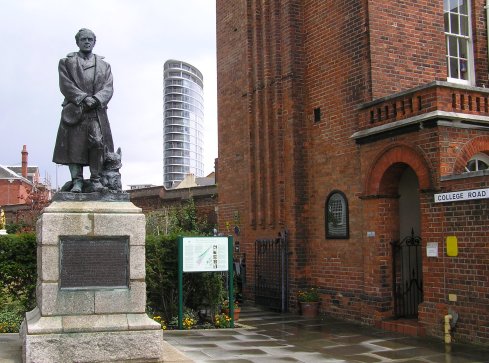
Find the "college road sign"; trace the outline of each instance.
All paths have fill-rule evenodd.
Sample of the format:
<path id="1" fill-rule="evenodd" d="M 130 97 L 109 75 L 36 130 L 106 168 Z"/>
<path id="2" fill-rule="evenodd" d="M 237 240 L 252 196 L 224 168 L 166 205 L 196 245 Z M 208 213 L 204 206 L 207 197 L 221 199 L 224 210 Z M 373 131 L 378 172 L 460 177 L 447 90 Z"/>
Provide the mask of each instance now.
<path id="1" fill-rule="evenodd" d="M 487 189 L 482 189 L 468 190 L 445 193 L 434 194 L 434 203 L 452 202 L 472 200 L 479 199 L 484 199 L 489 198 L 489 188 L 485 188 Z"/>

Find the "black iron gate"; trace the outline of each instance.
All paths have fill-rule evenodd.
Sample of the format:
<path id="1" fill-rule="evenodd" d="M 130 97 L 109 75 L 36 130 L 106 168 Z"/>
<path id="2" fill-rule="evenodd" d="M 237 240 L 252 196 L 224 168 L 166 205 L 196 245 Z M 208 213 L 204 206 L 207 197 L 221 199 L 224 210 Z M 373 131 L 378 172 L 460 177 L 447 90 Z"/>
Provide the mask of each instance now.
<path id="1" fill-rule="evenodd" d="M 274 239 L 261 239 L 255 241 L 255 302 L 259 304 L 280 312 L 287 312 L 288 291 L 287 270 L 288 260 L 287 239 L 286 232 L 280 232 L 278 237 Z"/>
<path id="2" fill-rule="evenodd" d="M 423 284 L 422 265 L 421 242 L 421 238 L 414 235 L 414 230 L 412 230 L 411 235 L 404 238 L 404 239 L 391 242 L 392 246 L 393 266 L 393 284 L 394 306 L 394 314 L 396 318 L 417 318 L 418 314 L 418 306 L 423 300 Z"/>

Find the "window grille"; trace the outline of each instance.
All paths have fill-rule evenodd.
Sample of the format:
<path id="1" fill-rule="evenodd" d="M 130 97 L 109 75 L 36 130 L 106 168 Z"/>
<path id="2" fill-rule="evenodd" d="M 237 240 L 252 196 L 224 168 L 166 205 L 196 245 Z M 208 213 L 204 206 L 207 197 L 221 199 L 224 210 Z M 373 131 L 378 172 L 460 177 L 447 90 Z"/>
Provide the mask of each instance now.
<path id="1" fill-rule="evenodd" d="M 341 191 L 334 191 L 328 196 L 325 207 L 325 214 L 326 236 L 327 239 L 345 239 L 349 238 L 349 230 L 348 205 L 346 197 Z"/>

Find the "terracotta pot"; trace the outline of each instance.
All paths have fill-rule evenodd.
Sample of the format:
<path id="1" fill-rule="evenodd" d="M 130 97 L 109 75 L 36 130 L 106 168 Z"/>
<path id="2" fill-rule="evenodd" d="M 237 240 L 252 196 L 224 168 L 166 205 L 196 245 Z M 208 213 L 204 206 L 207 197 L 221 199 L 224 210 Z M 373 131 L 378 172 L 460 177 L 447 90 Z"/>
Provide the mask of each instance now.
<path id="1" fill-rule="evenodd" d="M 239 316 L 241 311 L 241 307 L 240 309 L 239 307 L 234 309 L 234 320 L 236 323 L 239 319 Z M 229 309 L 225 308 L 223 308 L 221 312 L 227 315 L 230 316 L 230 312 Z"/>
<path id="2" fill-rule="evenodd" d="M 300 302 L 301 311 L 301 315 L 305 317 L 314 318 L 312 317 L 317 317 L 319 312 L 319 306 L 320 302 Z"/>

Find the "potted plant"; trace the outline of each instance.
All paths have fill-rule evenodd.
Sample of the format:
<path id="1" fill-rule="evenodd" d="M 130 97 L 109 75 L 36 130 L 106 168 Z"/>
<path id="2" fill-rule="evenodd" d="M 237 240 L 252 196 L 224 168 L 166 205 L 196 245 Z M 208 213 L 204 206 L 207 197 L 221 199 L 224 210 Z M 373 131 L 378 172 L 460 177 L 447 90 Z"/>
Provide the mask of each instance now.
<path id="1" fill-rule="evenodd" d="M 234 301 L 234 320 L 236 323 L 239 319 L 239 315 L 241 311 L 241 309 L 237 301 Z M 222 302 L 222 306 L 221 311 L 228 316 L 230 316 L 230 313 L 229 300 L 225 300 Z"/>
<path id="2" fill-rule="evenodd" d="M 301 314 L 306 317 L 316 317 L 319 311 L 320 297 L 317 288 L 312 287 L 304 290 L 299 290 L 298 293 L 297 298 L 299 302 L 301 310 Z"/>

